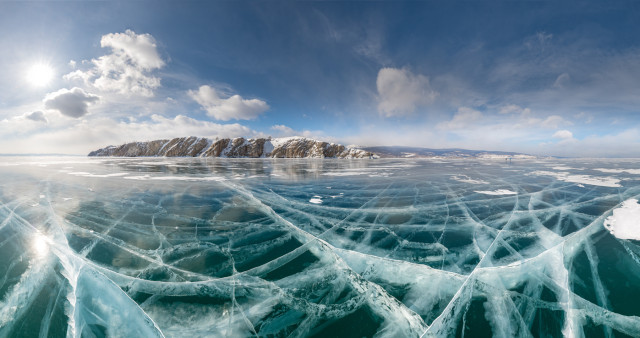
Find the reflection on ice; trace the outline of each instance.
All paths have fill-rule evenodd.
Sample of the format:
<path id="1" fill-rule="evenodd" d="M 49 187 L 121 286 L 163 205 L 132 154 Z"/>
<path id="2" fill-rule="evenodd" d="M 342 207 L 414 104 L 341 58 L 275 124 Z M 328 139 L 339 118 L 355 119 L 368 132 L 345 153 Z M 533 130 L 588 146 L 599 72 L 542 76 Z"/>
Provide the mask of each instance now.
<path id="1" fill-rule="evenodd" d="M 49 244 L 48 244 L 45 236 L 40 233 L 36 233 L 32 240 L 32 246 L 31 244 L 32 249 L 38 257 L 42 257 L 47 255 L 49 251 Z"/>
<path id="2" fill-rule="evenodd" d="M 0 336 L 172 336 L 195 337 L 228 336 L 294 337 L 547 336 L 640 336 L 640 246 L 637 241 L 640 182 L 630 178 L 635 162 L 540 161 L 505 163 L 498 161 L 343 160 L 119 159 L 46 158 L 20 160 L 19 165 L 0 166 L 3 182 L 0 192 L 0 319 Z"/>

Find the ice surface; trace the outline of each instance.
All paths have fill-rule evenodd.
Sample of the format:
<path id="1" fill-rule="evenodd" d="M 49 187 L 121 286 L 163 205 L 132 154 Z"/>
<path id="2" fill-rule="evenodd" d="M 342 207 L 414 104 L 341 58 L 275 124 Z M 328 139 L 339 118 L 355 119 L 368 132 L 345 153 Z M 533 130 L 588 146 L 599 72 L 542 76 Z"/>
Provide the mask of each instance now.
<path id="1" fill-rule="evenodd" d="M 419 160 L 413 159 L 369 161 L 272 159 L 92 159 L 50 158 L 3 158 L 0 173 L 0 337 L 29 336 L 66 337 L 120 336 L 135 337 L 437 337 L 640 336 L 640 249 L 637 222 L 640 217 L 640 182 L 632 176 L 639 163 L 634 161 L 525 161 Z"/>

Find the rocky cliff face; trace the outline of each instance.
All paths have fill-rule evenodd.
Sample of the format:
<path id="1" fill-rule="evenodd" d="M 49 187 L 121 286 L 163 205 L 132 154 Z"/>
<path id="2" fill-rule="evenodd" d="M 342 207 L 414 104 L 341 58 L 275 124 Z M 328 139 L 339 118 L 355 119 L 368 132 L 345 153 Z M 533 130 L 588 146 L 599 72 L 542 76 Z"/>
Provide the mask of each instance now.
<path id="1" fill-rule="evenodd" d="M 111 146 L 90 152 L 88 156 L 118 156 L 127 157 L 150 156 L 185 157 L 206 157 L 257 158 L 264 157 L 273 158 L 368 158 L 374 155 L 370 152 L 353 148 L 348 148 L 342 145 L 300 137 L 277 138 L 271 139 L 260 138 L 254 139 L 237 138 L 231 139 L 227 138 L 214 140 L 194 137 L 184 137 L 167 140 L 160 140 L 145 142 L 137 142 L 129 143 L 118 146 Z"/>

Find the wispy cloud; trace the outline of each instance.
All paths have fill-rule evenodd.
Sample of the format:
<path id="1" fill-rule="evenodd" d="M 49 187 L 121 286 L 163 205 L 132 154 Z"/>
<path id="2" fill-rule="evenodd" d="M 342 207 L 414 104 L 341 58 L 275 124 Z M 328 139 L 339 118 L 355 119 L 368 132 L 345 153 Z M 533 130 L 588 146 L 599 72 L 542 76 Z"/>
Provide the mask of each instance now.
<path id="1" fill-rule="evenodd" d="M 443 122 L 438 124 L 438 128 L 441 129 L 453 130 L 466 128 L 471 127 L 478 121 L 483 118 L 483 114 L 479 111 L 466 107 L 460 107 L 451 120 Z"/>

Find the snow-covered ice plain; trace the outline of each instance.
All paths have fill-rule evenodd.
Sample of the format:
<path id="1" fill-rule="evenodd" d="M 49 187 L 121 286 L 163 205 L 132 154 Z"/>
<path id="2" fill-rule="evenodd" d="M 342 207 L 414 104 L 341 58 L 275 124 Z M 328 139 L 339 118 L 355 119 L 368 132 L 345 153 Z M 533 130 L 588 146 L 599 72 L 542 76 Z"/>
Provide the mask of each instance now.
<path id="1" fill-rule="evenodd" d="M 640 336 L 640 205 L 640 160 L 514 160 L 512 164 L 497 160 L 347 160 L 134 158 L 0 157 L 0 336 L 82 337 L 105 336 L 136 337 L 312 337 L 393 337 L 470 336 L 528 337 L 532 336 L 603 337 Z"/>

